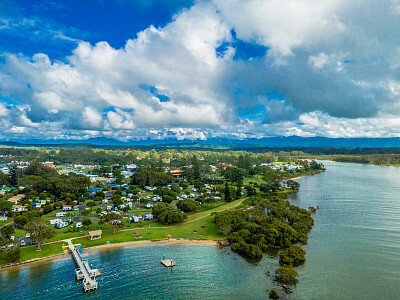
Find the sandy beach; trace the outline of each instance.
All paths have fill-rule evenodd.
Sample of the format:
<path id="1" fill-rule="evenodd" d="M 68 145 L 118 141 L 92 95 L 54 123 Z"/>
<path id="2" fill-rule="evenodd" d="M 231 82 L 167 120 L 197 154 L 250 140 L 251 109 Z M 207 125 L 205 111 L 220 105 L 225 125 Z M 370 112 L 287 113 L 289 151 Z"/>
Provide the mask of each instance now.
<path id="1" fill-rule="evenodd" d="M 167 244 L 165 243 L 174 244 L 181 244 L 186 243 L 199 244 L 203 244 L 213 246 L 219 245 L 219 241 L 211 239 L 189 239 L 169 238 L 171 239 L 153 240 L 133 241 L 120 243 L 108 244 L 91 247 L 82 249 L 85 251 L 92 251 L 105 250 L 122 247 L 126 247 L 139 246 L 154 244 Z"/>

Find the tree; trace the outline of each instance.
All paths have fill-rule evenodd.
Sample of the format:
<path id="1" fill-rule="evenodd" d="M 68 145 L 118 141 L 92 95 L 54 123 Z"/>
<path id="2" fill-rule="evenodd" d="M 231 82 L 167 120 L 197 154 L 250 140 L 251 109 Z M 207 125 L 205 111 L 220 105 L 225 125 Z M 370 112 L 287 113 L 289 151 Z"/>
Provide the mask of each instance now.
<path id="1" fill-rule="evenodd" d="M 124 179 L 124 177 L 125 176 L 121 175 L 121 170 L 117 169 L 114 169 L 112 173 L 113 173 L 113 177 L 115 178 L 115 182 L 118 184 L 119 184 L 123 183 Z"/>
<path id="2" fill-rule="evenodd" d="M 24 227 L 29 221 L 28 216 L 27 218 L 26 214 L 22 214 L 24 215 L 20 215 L 16 217 L 15 216 L 14 223 L 18 225 L 18 227 Z"/>
<path id="3" fill-rule="evenodd" d="M 19 186 L 19 181 L 21 177 L 22 179 L 23 174 L 22 169 L 18 167 L 15 163 L 13 163 L 10 168 L 10 181 L 11 185 L 15 186 Z"/>
<path id="4" fill-rule="evenodd" d="M 36 239 L 37 242 L 37 246 L 38 250 L 41 250 L 41 244 L 46 240 L 44 239 L 49 239 L 53 237 L 54 233 L 54 231 L 47 223 L 47 222 L 40 218 L 33 218 L 29 223 L 25 225 L 25 230 L 27 230 L 30 234 L 32 239 Z"/>
<path id="5" fill-rule="evenodd" d="M 90 208 L 90 211 L 92 211 L 93 207 L 97 205 L 96 204 L 94 201 L 89 201 L 85 204 Z"/>
<path id="6" fill-rule="evenodd" d="M 91 213 L 91 211 L 87 209 L 86 209 L 82 211 L 81 210 L 81 214 L 86 217 L 88 217 Z"/>
<path id="7" fill-rule="evenodd" d="M 198 211 L 201 207 L 199 203 L 197 201 L 189 199 L 185 199 L 177 202 L 176 207 L 185 212 L 191 212 Z"/>
<path id="8" fill-rule="evenodd" d="M 210 193 L 205 193 L 203 197 L 203 201 L 208 204 L 211 204 L 211 209 L 213 206 L 213 204 L 218 202 L 217 198 L 216 200 L 215 197 Z"/>
<path id="9" fill-rule="evenodd" d="M 278 291 L 274 288 L 270 290 L 269 294 L 269 298 L 272 299 L 280 299 L 280 297 Z"/>
<path id="10" fill-rule="evenodd" d="M 117 207 L 123 204 L 123 202 L 120 196 L 118 195 L 114 195 L 112 198 L 113 205 Z"/>
<path id="11" fill-rule="evenodd" d="M 129 207 L 125 206 L 123 209 L 123 212 L 127 213 L 129 211 Z"/>
<path id="12" fill-rule="evenodd" d="M 287 248 L 282 251 L 281 252 L 279 256 L 279 261 L 281 265 L 290 265 L 297 266 L 305 262 L 305 255 L 306 253 L 300 245 L 291 245 L 291 246 Z"/>
<path id="13" fill-rule="evenodd" d="M 183 221 L 185 217 L 185 215 L 179 211 L 171 210 L 167 210 L 158 215 L 158 219 L 160 223 L 165 224 L 179 223 Z"/>
<path id="14" fill-rule="evenodd" d="M 177 193 L 180 193 L 181 191 L 178 185 L 177 184 L 173 184 L 171 188 L 171 190 Z"/>
<path id="15" fill-rule="evenodd" d="M 297 191 L 295 192 L 299 191 L 300 187 L 300 184 L 297 182 L 292 180 L 288 180 L 286 183 L 287 187 L 293 190 L 293 191 Z"/>
<path id="16" fill-rule="evenodd" d="M 163 202 L 161 203 L 159 203 L 153 206 L 152 210 L 152 214 L 155 216 L 157 216 L 163 212 L 167 210 L 172 210 L 172 209 L 171 205 Z"/>
<path id="17" fill-rule="evenodd" d="M 82 225 L 85 226 L 86 230 L 92 223 L 92 221 L 88 218 L 83 218 L 82 221 Z"/>
<path id="18" fill-rule="evenodd" d="M 102 211 L 103 210 L 99 207 L 97 207 L 95 211 L 97 214 L 101 213 Z"/>
<path id="19" fill-rule="evenodd" d="M 297 271 L 290 266 L 286 265 L 281 266 L 275 270 L 276 277 L 280 282 L 285 283 L 293 283 L 295 282 L 298 275 Z"/>
<path id="20" fill-rule="evenodd" d="M 250 197 L 254 195 L 256 195 L 256 189 L 253 187 L 255 186 L 249 185 L 246 186 L 247 196 Z"/>
<path id="21" fill-rule="evenodd" d="M 12 211 L 12 206 L 13 206 L 12 202 L 6 200 L 2 200 L 1 202 L 0 200 L 0 211 L 3 215 L 4 214 L 7 212 L 11 213 Z"/>
<path id="22" fill-rule="evenodd" d="M 51 212 L 52 210 L 53 212 L 53 206 L 52 206 L 48 204 L 49 205 L 45 205 L 43 208 L 43 212 L 46 214 Z"/>
<path id="23" fill-rule="evenodd" d="M 99 223 L 101 224 L 108 223 L 112 225 L 113 229 L 113 234 L 115 234 L 116 230 L 116 228 L 122 226 L 122 216 L 121 216 L 118 214 L 111 212 L 113 213 L 109 213 L 100 217 L 100 219 Z"/>
<path id="24" fill-rule="evenodd" d="M 0 185 L 6 185 L 8 186 L 9 184 L 7 175 L 6 175 L 2 172 L 0 170 Z"/>
<path id="25" fill-rule="evenodd" d="M 193 155 L 192 159 L 193 173 L 193 179 L 196 180 L 202 179 L 201 178 L 201 173 L 199 160 L 198 160 L 196 155 Z"/>
<path id="26" fill-rule="evenodd" d="M 162 195 L 162 201 L 165 203 L 173 203 L 171 202 L 175 199 L 173 197 L 168 195 L 164 195 L 163 197 Z"/>
<path id="27" fill-rule="evenodd" d="M 12 246 L 5 249 L 6 256 L 6 260 L 9 262 L 15 262 L 19 260 L 20 258 L 20 247 L 17 245 L 13 244 Z"/>
<path id="28" fill-rule="evenodd" d="M 4 234 L 6 238 L 10 238 L 10 237 L 15 231 L 15 229 L 13 225 L 11 224 L 9 225 L 8 225 L 1 227 L 0 232 L 3 236 Z"/>
<path id="29" fill-rule="evenodd" d="M 231 198 L 230 190 L 228 182 L 226 182 L 225 185 L 225 193 L 224 191 L 225 197 L 225 201 L 229 202 L 232 201 L 232 196 Z"/>

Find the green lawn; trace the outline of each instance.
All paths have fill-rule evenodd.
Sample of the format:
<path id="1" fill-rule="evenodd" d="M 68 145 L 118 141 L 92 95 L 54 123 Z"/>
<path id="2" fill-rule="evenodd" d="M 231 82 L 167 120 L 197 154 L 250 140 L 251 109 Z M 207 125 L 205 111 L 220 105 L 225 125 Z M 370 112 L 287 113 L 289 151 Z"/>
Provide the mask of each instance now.
<path id="1" fill-rule="evenodd" d="M 17 262 L 22 262 L 28 260 L 36 259 L 37 258 L 44 257 L 56 254 L 62 253 L 63 251 L 62 247 L 63 243 L 59 242 L 60 243 L 56 243 L 47 245 L 43 245 L 41 251 L 36 251 L 36 247 L 35 246 L 25 247 L 21 247 L 21 256 L 19 261 Z M 10 264 L 6 260 L 4 252 L 0 252 L 0 266 Z"/>
<path id="2" fill-rule="evenodd" d="M 233 201 L 225 204 L 208 210 L 188 215 L 188 217 L 185 221 L 185 222 L 188 221 L 193 220 L 211 213 L 232 208 L 233 207 L 241 201 L 241 199 L 239 199 L 234 201 Z"/>
<path id="3" fill-rule="evenodd" d="M 200 220 L 187 224 L 183 224 L 178 226 L 171 226 L 167 228 L 153 228 L 145 227 L 132 229 L 125 231 L 119 231 L 114 235 L 110 232 L 104 232 L 101 239 L 90 241 L 87 236 L 72 241 L 76 244 L 81 243 L 83 247 L 91 247 L 106 244 L 107 242 L 111 243 L 118 243 L 134 241 L 146 240 L 163 239 L 168 238 L 169 235 L 175 238 L 195 238 L 214 239 L 223 238 L 223 235 L 219 233 L 212 216 L 208 216 Z M 140 238 L 136 238 L 137 235 L 132 235 L 133 231 L 142 237 Z"/>
<path id="4" fill-rule="evenodd" d="M 0 221 L 0 225 L 8 224 L 9 223 L 13 222 L 14 219 L 9 217 L 8 218 L 8 219 L 4 221 Z"/>
<path id="5" fill-rule="evenodd" d="M 266 182 L 261 178 L 264 176 L 260 175 L 259 174 L 258 179 L 256 176 L 250 177 L 246 177 L 243 182 L 243 185 L 247 185 L 251 182 L 259 184 L 264 183 Z"/>

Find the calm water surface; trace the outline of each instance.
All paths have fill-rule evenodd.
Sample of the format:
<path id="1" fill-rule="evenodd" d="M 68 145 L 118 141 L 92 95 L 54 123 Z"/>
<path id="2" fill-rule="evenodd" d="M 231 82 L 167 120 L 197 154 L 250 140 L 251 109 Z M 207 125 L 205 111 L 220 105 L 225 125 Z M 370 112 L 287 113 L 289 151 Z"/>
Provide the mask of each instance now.
<path id="1" fill-rule="evenodd" d="M 305 208 L 319 205 L 319 209 L 315 215 L 315 225 L 309 236 L 309 244 L 304 247 L 307 252 L 307 262 L 299 269 L 299 283 L 290 296 L 280 293 L 283 299 L 400 299 L 400 168 L 326 162 L 327 171 L 316 176 L 297 179 L 301 186 L 301 191 L 290 199 L 293 203 Z M 99 289 L 96 293 L 83 296 L 81 284 L 76 284 L 74 277 L 74 264 L 68 255 L 58 259 L 23 267 L 0 271 L 0 299 L 170 299 L 267 299 L 265 290 L 273 287 L 272 279 L 265 275 L 266 270 L 273 271 L 278 267 L 277 258 L 265 255 L 262 261 L 255 265 L 230 252 L 215 246 L 184 244 L 163 244 L 123 248 L 86 253 L 90 262 L 101 270 L 102 275 L 99 279 Z M 164 255 L 177 261 L 177 265 L 172 271 L 162 267 L 159 261 Z"/>

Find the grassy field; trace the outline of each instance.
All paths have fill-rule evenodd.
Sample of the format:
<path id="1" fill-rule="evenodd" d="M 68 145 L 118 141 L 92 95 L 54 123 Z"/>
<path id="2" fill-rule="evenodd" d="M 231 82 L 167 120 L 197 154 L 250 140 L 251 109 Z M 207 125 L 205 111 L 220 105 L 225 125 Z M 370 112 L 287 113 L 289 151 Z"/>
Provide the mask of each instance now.
<path id="1" fill-rule="evenodd" d="M 8 217 L 8 219 L 4 221 L 0 221 L 0 226 L 3 225 L 10 223 L 14 222 L 13 221 L 13 218 Z"/>
<path id="2" fill-rule="evenodd" d="M 176 226 L 168 226 L 165 228 L 161 228 L 145 227 L 118 231 L 114 236 L 111 231 L 103 233 L 102 238 L 97 240 L 90 241 L 86 236 L 72 241 L 76 244 L 81 243 L 83 247 L 89 247 L 103 245 L 109 242 L 110 244 L 115 243 L 146 240 L 163 239 L 170 237 L 177 238 L 193 238 L 216 239 L 223 238 L 223 234 L 219 233 L 212 216 L 208 216 L 204 218 L 188 224 L 183 224 Z"/>
<path id="3" fill-rule="evenodd" d="M 37 251 L 35 246 L 27 247 L 21 247 L 21 257 L 19 261 L 21 262 L 34 259 L 48 256 L 61 253 L 63 252 L 62 245 L 63 245 L 62 241 L 57 243 L 50 244 L 43 246 L 41 251 Z M 9 264 L 6 260 L 4 252 L 0 252 L 0 266 Z"/>
<path id="4" fill-rule="evenodd" d="M 264 176 L 259 175 L 258 178 L 255 176 L 250 177 L 246 177 L 243 182 L 244 187 L 246 185 L 247 185 L 251 182 L 259 184 L 264 183 L 266 182 L 261 178 Z"/>
<path id="5" fill-rule="evenodd" d="M 42 251 L 36 251 L 36 247 L 22 247 L 20 262 L 41 257 L 62 253 L 63 239 L 75 238 L 72 243 L 76 244 L 81 243 L 83 247 L 87 247 L 116 243 L 135 241 L 160 239 L 164 239 L 170 237 L 177 238 L 221 239 L 225 237 L 219 232 L 211 213 L 230 209 L 239 204 L 243 200 L 236 200 L 208 210 L 188 215 L 184 223 L 166 226 L 156 222 L 139 224 L 141 223 L 129 224 L 130 228 L 119 228 L 114 236 L 113 231 L 110 225 L 102 225 L 103 234 L 101 239 L 91 241 L 87 238 L 87 229 L 82 229 L 78 232 L 70 232 L 60 231 L 55 234 L 53 238 L 46 241 L 48 244 L 42 245 Z M 5 254 L 0 251 L 0 265 L 4 265 L 8 264 L 5 258 Z M 17 230 L 16 236 L 25 235 L 25 230 Z M 89 227 L 89 230 L 98 228 L 98 224 L 95 223 Z M 86 236 L 79 237 L 82 234 Z"/>

